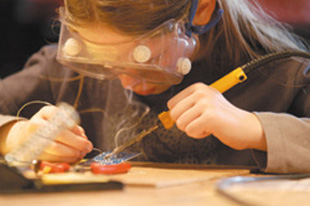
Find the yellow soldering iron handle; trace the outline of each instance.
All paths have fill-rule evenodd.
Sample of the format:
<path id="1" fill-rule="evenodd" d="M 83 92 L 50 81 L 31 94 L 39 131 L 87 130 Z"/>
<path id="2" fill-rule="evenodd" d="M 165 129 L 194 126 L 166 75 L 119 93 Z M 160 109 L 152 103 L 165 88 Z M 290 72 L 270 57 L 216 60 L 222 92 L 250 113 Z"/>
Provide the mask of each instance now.
<path id="1" fill-rule="evenodd" d="M 216 89 L 220 92 L 223 93 L 231 88 L 237 84 L 243 82 L 248 78 L 241 67 L 238 67 L 238 68 L 229 73 L 215 82 L 210 85 L 210 87 L 212 87 Z M 169 111 L 164 111 L 158 115 L 158 117 L 163 125 L 166 129 L 170 129 L 174 124 L 175 123 L 173 119 L 170 116 Z"/>
<path id="2" fill-rule="evenodd" d="M 210 87 L 212 87 L 216 89 L 220 92 L 223 93 L 239 83 L 245 82 L 244 81 L 248 78 L 242 69 L 243 68 L 238 67 L 238 68 L 229 73 L 215 82 L 210 85 Z"/>

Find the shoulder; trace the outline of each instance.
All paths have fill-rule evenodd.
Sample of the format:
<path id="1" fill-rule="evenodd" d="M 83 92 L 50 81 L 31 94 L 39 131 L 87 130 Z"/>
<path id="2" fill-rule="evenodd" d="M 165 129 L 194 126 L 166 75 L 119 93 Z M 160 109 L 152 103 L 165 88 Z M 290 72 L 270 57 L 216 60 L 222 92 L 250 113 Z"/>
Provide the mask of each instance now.
<path id="1" fill-rule="evenodd" d="M 260 65 L 260 66 L 256 68 L 254 73 L 255 73 L 262 77 L 266 78 L 270 78 L 274 80 L 277 80 L 283 83 L 293 83 L 297 81 L 309 79 L 310 76 L 307 77 L 306 73 L 309 73 L 310 67 L 310 54 L 308 58 L 293 55 L 293 56 L 285 58 L 279 58 L 269 62 L 270 63 Z"/>
<path id="2" fill-rule="evenodd" d="M 309 57 L 292 56 L 291 58 L 287 58 L 286 60 L 280 61 L 278 65 L 276 67 L 278 71 L 285 74 L 296 82 L 297 81 L 305 81 L 309 82 L 310 78 L 310 54 Z"/>
<path id="3" fill-rule="evenodd" d="M 48 45 L 43 47 L 37 52 L 32 55 L 28 60 L 25 65 L 25 69 L 26 68 L 39 64 L 41 65 L 48 64 L 57 64 L 56 60 L 57 50 L 58 47 L 57 44 L 51 44 L 53 45 Z"/>

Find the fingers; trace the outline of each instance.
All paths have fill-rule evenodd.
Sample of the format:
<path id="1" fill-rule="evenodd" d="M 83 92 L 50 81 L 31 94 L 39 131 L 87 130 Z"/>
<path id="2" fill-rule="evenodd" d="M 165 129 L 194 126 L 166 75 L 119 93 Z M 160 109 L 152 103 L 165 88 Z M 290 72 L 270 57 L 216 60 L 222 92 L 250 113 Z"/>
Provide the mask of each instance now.
<path id="1" fill-rule="evenodd" d="M 80 136 L 86 139 L 87 139 L 87 137 L 85 133 L 85 131 L 81 126 L 77 125 L 74 126 L 74 127 L 69 130 L 71 131 L 75 134 Z"/>
<path id="2" fill-rule="evenodd" d="M 189 87 L 178 94 L 170 100 L 168 102 L 168 107 L 170 111 L 171 118 L 177 121 L 179 117 L 196 105 L 198 103 L 204 99 L 208 96 L 208 88 L 205 84 L 198 83 Z"/>
<path id="3" fill-rule="evenodd" d="M 177 119 L 176 124 L 179 129 L 183 131 L 185 131 L 188 124 L 195 120 L 197 118 L 201 115 L 201 111 L 196 107 L 193 107 L 189 109 L 180 114 L 180 115 Z"/>
<path id="4" fill-rule="evenodd" d="M 42 160 L 58 162 L 67 162 L 72 163 L 82 159 L 87 153 L 91 151 L 93 147 L 91 142 L 85 138 L 77 135 L 68 130 L 66 130 L 59 135 L 44 151 L 40 156 L 39 159 Z"/>
<path id="5" fill-rule="evenodd" d="M 196 101 L 197 99 L 192 97 L 194 96 L 192 95 L 195 95 L 195 97 L 211 97 L 211 96 L 219 93 L 217 90 L 211 87 L 206 85 L 203 83 L 195 83 L 182 91 L 176 95 L 168 101 L 167 105 L 169 109 L 172 109 L 181 103 L 181 101 L 191 96 L 192 98 L 192 101 Z"/>
<path id="6" fill-rule="evenodd" d="M 64 130 L 59 136 L 57 136 L 55 140 L 62 144 L 66 144 L 67 145 L 83 152 L 86 153 L 90 152 L 92 150 L 92 146 L 91 142 L 87 140 L 84 129 L 78 125 L 74 125 L 72 128 Z M 47 106 L 45 109 L 40 110 L 31 120 L 32 123 L 29 129 L 29 132 L 33 131 L 39 127 L 48 124 L 47 120 L 42 118 L 47 118 L 51 116 L 55 111 L 55 107 L 51 106 Z"/>
<path id="7" fill-rule="evenodd" d="M 183 131 L 189 136 L 195 138 L 202 138 L 207 136 L 211 133 L 208 132 L 208 127 L 210 124 L 210 122 L 201 110 L 201 105 L 195 105 L 195 106 L 188 110 L 183 113 L 178 119 L 176 123 L 177 127 L 182 131 Z"/>
<path id="8" fill-rule="evenodd" d="M 82 158 L 93 149 L 93 145 L 88 139 L 83 128 L 76 124 L 73 127 L 63 130 L 53 141 L 49 147 L 45 149 L 43 153 L 40 157 L 41 160 L 53 161 L 70 162 L 74 162 Z M 58 108 L 54 106 L 45 106 L 36 114 L 30 119 L 31 123 L 28 129 L 29 133 L 35 132 L 36 129 L 41 126 L 45 126 L 50 123 L 47 121 L 54 116 Z"/>
<path id="9" fill-rule="evenodd" d="M 51 105 L 47 106 L 45 106 L 38 111 L 31 119 L 34 120 L 39 119 L 48 120 L 52 118 L 56 113 L 59 109 L 58 107 Z M 79 135 L 85 134 L 84 130 L 80 127 L 75 125 L 71 128 L 73 132 Z"/>
<path id="10" fill-rule="evenodd" d="M 208 121 L 205 121 L 203 115 L 202 115 L 197 118 L 196 118 L 187 125 L 185 129 L 186 134 L 191 137 L 198 139 L 203 138 L 211 134 L 211 130 L 209 133 L 209 126 Z"/>
<path id="11" fill-rule="evenodd" d="M 218 91 L 204 84 L 200 83 L 197 83 L 185 89 L 171 99 L 168 103 L 168 107 L 170 111 L 170 115 L 172 119 L 176 121 L 176 125 L 180 130 L 185 132 L 189 136 L 195 138 L 202 138 L 207 136 L 212 133 L 217 128 L 212 128 L 214 118 L 216 107 L 213 105 L 217 105 L 217 99 L 221 99 L 218 96 Z"/>
<path id="12" fill-rule="evenodd" d="M 66 145 L 86 154 L 87 153 L 88 153 L 92 150 L 93 146 L 91 142 L 89 141 L 85 135 L 84 133 L 84 136 L 77 135 L 69 130 L 64 130 L 60 135 L 56 137 L 55 142 L 56 140 L 59 144 L 63 144 Z"/>
<path id="13" fill-rule="evenodd" d="M 167 105 L 169 109 L 170 110 L 176 106 L 180 101 L 189 96 L 194 92 L 194 85 L 193 85 L 183 90 L 168 101 Z M 199 84 L 198 82 L 197 84 Z"/>
<path id="14" fill-rule="evenodd" d="M 44 152 L 52 155 L 56 155 L 66 157 L 71 157 L 82 158 L 83 155 L 81 151 L 75 149 L 70 147 L 63 144 L 60 144 L 56 142 L 51 142 L 51 144 L 46 148 Z"/>
<path id="15" fill-rule="evenodd" d="M 190 95 L 180 100 L 171 108 L 170 109 L 170 115 L 173 120 L 177 121 L 180 117 L 182 114 L 186 113 L 186 111 L 190 110 L 195 104 L 195 102 L 192 96 L 193 95 Z"/>
<path id="16" fill-rule="evenodd" d="M 32 118 L 41 118 L 45 120 L 47 120 L 54 116 L 58 108 L 57 107 L 52 105 L 47 105 L 49 106 L 45 106 L 40 109 Z"/>
<path id="17" fill-rule="evenodd" d="M 72 163 L 81 160 L 87 153 L 91 151 L 93 147 L 91 142 L 83 137 L 78 136 L 73 133 L 72 132 L 67 130 L 57 137 L 56 138 L 44 151 L 40 156 L 39 159 L 42 160 L 57 162 L 67 162 Z"/>

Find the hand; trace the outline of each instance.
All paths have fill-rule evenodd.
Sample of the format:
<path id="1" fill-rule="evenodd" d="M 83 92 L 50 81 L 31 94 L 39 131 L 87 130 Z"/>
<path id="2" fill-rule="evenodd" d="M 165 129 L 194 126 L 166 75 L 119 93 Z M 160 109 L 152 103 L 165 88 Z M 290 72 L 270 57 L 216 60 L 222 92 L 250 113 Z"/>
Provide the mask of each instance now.
<path id="1" fill-rule="evenodd" d="M 72 163 L 77 161 L 83 158 L 87 153 L 91 151 L 93 147 L 91 142 L 88 140 L 82 127 L 75 125 L 72 128 L 62 131 L 59 136 L 56 137 L 49 147 L 45 149 L 38 159 L 42 160 L 58 162 L 67 162 Z M 11 127 L 5 142 L 6 149 L 6 153 L 17 147 L 23 143 L 38 127 L 48 124 L 48 120 L 55 114 L 58 108 L 54 106 L 45 106 L 29 120 L 24 120 L 18 121 Z"/>
<path id="2" fill-rule="evenodd" d="M 176 125 L 180 130 L 185 132 L 189 136 L 193 138 L 202 138 L 212 134 L 225 144 L 235 149 L 241 150 L 242 149 L 253 149 L 266 150 L 266 142 L 262 127 L 257 117 L 253 114 L 236 107 L 226 100 L 219 91 L 202 83 L 197 83 L 190 86 L 179 93 L 168 102 L 168 107 L 170 111 L 171 118 L 176 121 Z"/>

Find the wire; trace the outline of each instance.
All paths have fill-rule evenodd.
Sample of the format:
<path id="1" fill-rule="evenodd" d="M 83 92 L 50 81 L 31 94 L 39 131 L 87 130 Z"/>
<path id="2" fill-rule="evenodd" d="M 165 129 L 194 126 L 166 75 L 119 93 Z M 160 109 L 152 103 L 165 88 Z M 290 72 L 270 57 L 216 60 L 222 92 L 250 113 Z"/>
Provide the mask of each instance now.
<path id="1" fill-rule="evenodd" d="M 76 99 L 73 105 L 74 108 L 77 109 L 78 104 L 82 91 L 84 82 L 84 78 L 83 75 L 80 79 L 78 91 Z"/>
<path id="2" fill-rule="evenodd" d="M 242 66 L 241 67 L 246 74 L 250 73 L 252 71 L 257 68 L 265 65 L 270 63 L 271 62 L 291 57 L 302 57 L 310 59 L 310 53 L 298 51 L 282 51 L 284 52 L 279 52 L 268 54 L 259 58 L 253 60 L 247 63 Z"/>
<path id="3" fill-rule="evenodd" d="M 23 105 L 18 111 L 16 115 L 17 118 L 21 117 L 20 116 L 20 114 L 24 108 L 32 104 L 38 104 L 51 105 L 51 103 L 45 101 L 35 100 L 33 101 L 31 101 Z"/>
<path id="4" fill-rule="evenodd" d="M 102 150 L 98 148 L 93 147 L 92 151 L 96 151 L 100 153 L 102 153 Z"/>

